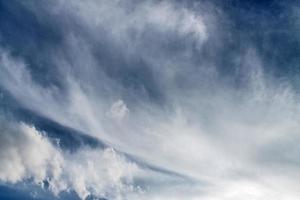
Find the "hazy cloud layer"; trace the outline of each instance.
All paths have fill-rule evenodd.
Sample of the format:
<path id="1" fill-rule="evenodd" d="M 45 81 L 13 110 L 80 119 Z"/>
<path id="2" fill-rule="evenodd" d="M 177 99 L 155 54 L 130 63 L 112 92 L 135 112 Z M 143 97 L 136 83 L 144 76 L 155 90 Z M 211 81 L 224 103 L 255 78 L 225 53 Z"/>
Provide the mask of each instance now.
<path id="1" fill-rule="evenodd" d="M 63 191 L 75 191 L 81 200 L 94 197 L 112 199 L 219 199 L 246 200 L 250 199 L 295 200 L 299 196 L 300 178 L 299 170 L 300 162 L 299 134 L 300 106 L 297 80 L 299 80 L 297 55 L 300 40 L 297 36 L 298 5 L 288 2 L 282 5 L 276 1 L 266 5 L 262 3 L 242 3 L 238 1 L 221 2 L 217 1 L 129 1 L 109 0 L 72 1 L 57 0 L 51 1 L 2 3 L 1 9 L 13 15 L 2 15 L 7 22 L 1 30 L 0 73 L 0 84 L 3 94 L 15 100 L 18 107 L 63 126 L 87 135 L 102 143 L 106 147 L 92 147 L 87 143 L 73 152 L 61 147 L 60 142 L 65 136 L 57 131 L 57 137 L 50 137 L 47 131 L 37 130 L 34 126 L 18 121 L 18 115 L 11 111 L 2 112 L 0 157 L 3 164 L 0 168 L 0 179 L 4 184 L 31 181 L 58 195 Z M 14 42 L 9 35 L 9 31 L 17 31 L 16 40 L 26 39 L 31 43 Z M 34 24 L 33 29 L 13 25 L 22 22 Z M 22 19 L 17 11 L 25 14 Z M 286 39 L 292 35 L 293 41 Z M 276 46 L 277 41 L 282 47 Z"/>

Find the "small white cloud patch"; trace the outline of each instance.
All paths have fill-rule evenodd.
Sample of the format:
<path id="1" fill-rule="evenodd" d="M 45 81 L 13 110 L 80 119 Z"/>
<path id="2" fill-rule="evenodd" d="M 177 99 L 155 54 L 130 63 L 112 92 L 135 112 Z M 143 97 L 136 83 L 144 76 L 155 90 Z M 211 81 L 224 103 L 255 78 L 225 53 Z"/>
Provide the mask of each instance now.
<path id="1" fill-rule="evenodd" d="M 125 118 L 129 114 L 129 110 L 123 100 L 119 100 L 115 102 L 114 102 L 111 107 L 108 113 L 109 116 L 116 120 L 121 120 Z"/>

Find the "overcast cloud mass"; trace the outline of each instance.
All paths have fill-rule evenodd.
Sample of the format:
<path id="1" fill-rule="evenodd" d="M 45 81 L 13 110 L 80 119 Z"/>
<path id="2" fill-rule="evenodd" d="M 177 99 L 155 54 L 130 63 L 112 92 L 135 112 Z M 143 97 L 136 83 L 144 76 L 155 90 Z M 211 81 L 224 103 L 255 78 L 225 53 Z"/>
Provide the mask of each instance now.
<path id="1" fill-rule="evenodd" d="M 0 0 L 0 199 L 11 200 L 23 199 L 130 200 L 298 200 L 300 196 L 300 48 L 300 3 L 292 0 L 283 1 L 275 0 L 256 1 L 226 0 L 185 0 L 179 1 L 139 0 L 31 0 L 27 1 L 11 0 Z"/>

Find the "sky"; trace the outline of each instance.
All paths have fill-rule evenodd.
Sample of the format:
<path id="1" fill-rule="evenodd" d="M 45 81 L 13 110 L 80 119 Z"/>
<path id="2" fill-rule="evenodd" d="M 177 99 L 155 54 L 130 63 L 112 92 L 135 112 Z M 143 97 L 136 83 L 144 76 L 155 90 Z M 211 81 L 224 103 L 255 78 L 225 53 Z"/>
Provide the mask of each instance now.
<path id="1" fill-rule="evenodd" d="M 300 55 L 300 2 L 291 0 L 128 0 L 30 0 L 26 1 L 10 0 L 0 0 L 0 199 L 7 200 L 233 200 L 298 200 L 300 196 Z"/>

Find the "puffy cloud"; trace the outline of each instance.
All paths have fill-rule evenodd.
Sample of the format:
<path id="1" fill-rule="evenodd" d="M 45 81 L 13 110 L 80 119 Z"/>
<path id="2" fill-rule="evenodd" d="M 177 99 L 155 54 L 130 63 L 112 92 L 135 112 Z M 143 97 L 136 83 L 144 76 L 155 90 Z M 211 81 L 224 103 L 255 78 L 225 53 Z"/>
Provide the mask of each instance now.
<path id="1" fill-rule="evenodd" d="M 114 102 L 111 107 L 108 113 L 109 116 L 117 120 L 121 120 L 129 114 L 129 110 L 126 105 L 122 100 L 117 100 L 119 101 Z"/>
<path id="2" fill-rule="evenodd" d="M 49 176 L 53 177 L 57 177 L 61 175 L 62 165 L 62 157 L 59 151 L 56 150 L 49 141 L 40 134 L 35 128 L 22 123 L 18 124 L 9 123 L 1 121 L 1 132 L 0 136 L 1 146 L 0 157 L 1 161 L 0 174 L 0 179 L 5 182 L 9 182 L 14 183 L 21 181 L 25 179 L 34 178 L 35 183 L 40 183 L 44 180 Z"/>
<path id="3" fill-rule="evenodd" d="M 0 132 L 1 144 L 0 157 L 1 161 L 0 174 L 0 180 L 5 183 L 16 183 L 28 180 L 33 179 L 35 183 L 43 186 L 45 182 L 48 182 L 48 187 L 54 194 L 59 195 L 60 192 L 66 190 L 73 190 L 78 194 L 80 198 L 85 199 L 90 195 L 94 195 L 101 197 L 119 198 L 125 191 L 135 191 L 132 182 L 132 176 L 138 169 L 136 165 L 127 161 L 123 157 L 119 155 L 112 149 L 94 149 L 83 149 L 74 154 L 63 152 L 51 143 L 48 138 L 44 136 L 33 127 L 23 123 L 17 123 L 1 121 Z"/>
<path id="4" fill-rule="evenodd" d="M 83 199 L 90 195 L 116 199 L 121 198 L 121 195 L 123 195 L 134 190 L 132 183 L 133 175 L 137 172 L 138 168 L 134 163 L 130 163 L 121 156 L 116 153 L 113 149 L 106 149 L 102 151 L 96 150 L 80 150 L 77 154 L 71 155 L 67 155 L 67 160 L 65 164 L 66 168 L 66 172 L 69 179 L 69 184 L 79 195 Z"/>

